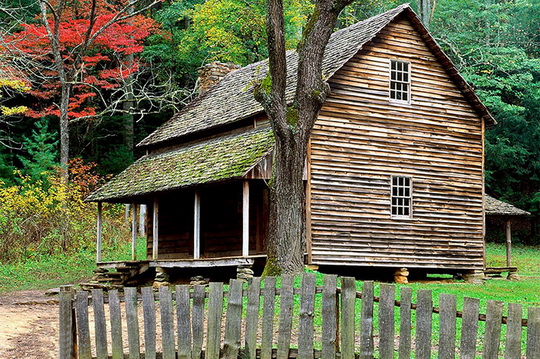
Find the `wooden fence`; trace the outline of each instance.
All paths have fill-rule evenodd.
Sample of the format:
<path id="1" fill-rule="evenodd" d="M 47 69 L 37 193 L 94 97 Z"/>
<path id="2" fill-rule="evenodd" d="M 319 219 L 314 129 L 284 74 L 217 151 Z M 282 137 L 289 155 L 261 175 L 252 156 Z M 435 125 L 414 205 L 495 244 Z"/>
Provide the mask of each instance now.
<path id="1" fill-rule="evenodd" d="M 299 359 L 408 358 L 487 358 L 540 358 L 540 308 L 528 308 L 528 319 L 523 319 L 523 306 L 509 303 L 507 316 L 503 316 L 504 303 L 496 301 L 488 301 L 486 314 L 479 314 L 479 299 L 465 298 L 462 311 L 456 311 L 456 296 L 440 294 L 439 307 L 434 307 L 431 290 L 419 290 L 413 304 L 411 288 L 402 287 L 400 291 L 400 301 L 396 300 L 396 286 L 381 283 L 379 296 L 375 296 L 373 282 L 364 282 L 361 292 L 357 292 L 355 278 L 343 277 L 339 287 L 336 275 L 325 275 L 323 287 L 316 287 L 314 274 L 303 274 L 300 288 L 294 288 L 294 278 L 283 275 L 279 289 L 275 277 L 255 278 L 249 286 L 232 279 L 227 291 L 222 283 L 212 282 L 209 287 L 180 285 L 172 291 L 163 286 L 156 295 L 150 287 L 142 288 L 140 297 L 135 288 L 126 288 L 122 297 L 114 289 L 105 296 L 101 290 L 93 290 L 90 297 L 84 290 L 74 294 L 67 285 L 60 291 L 60 358 L 119 358 L 209 359 L 226 358 Z M 139 319 L 144 333 L 144 351 L 141 344 Z M 89 317 L 93 311 L 93 326 Z"/>

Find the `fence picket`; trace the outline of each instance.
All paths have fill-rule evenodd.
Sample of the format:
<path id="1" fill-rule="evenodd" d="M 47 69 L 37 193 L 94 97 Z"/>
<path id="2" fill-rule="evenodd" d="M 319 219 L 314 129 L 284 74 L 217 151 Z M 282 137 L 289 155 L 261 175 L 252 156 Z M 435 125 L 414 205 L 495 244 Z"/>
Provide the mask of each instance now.
<path id="1" fill-rule="evenodd" d="M 460 359 L 474 359 L 476 354 L 476 344 L 478 332 L 479 299 L 466 297 L 465 296 L 464 301 L 462 319 L 462 328 L 460 350 Z"/>
<path id="2" fill-rule="evenodd" d="M 527 344 L 526 357 L 529 359 L 533 359 L 540 358 L 540 307 L 529 307 L 528 310 L 528 319 L 527 340 Z"/>
<path id="3" fill-rule="evenodd" d="M 140 359 L 140 349 L 139 330 L 137 308 L 137 289 L 132 287 L 124 288 L 125 301 L 126 315 L 127 329 L 128 341 L 129 355 L 129 359 Z"/>
<path id="4" fill-rule="evenodd" d="M 316 275 L 312 273 L 304 273 L 302 280 L 301 299 L 299 318 L 298 359 L 314 359 L 314 354 L 313 350 L 314 328 L 313 322 L 314 316 L 315 286 Z"/>
<path id="5" fill-rule="evenodd" d="M 327 359 L 334 359 L 337 349 L 337 326 L 338 322 L 337 311 L 337 275 L 326 275 L 324 278 L 324 285 L 322 297 L 322 339 L 321 337 L 322 345 L 322 353 L 321 357 Z"/>
<path id="6" fill-rule="evenodd" d="M 76 317 L 78 340 L 78 357 L 81 359 L 91 359 L 91 344 L 89 327 L 88 308 L 88 292 L 84 291 L 79 291 L 76 295 Z"/>
<path id="7" fill-rule="evenodd" d="M 96 352 L 96 359 L 108 359 L 107 340 L 107 335 L 105 313 L 103 295 L 103 289 L 92 289 L 91 292 L 92 296 L 92 300 L 94 315 L 95 332 Z"/>
<path id="8" fill-rule="evenodd" d="M 243 282 L 233 278 L 230 282 L 228 300 L 226 319 L 225 334 L 224 333 L 223 357 L 227 359 L 237 359 L 239 352 L 241 340 L 242 304 L 242 290 Z"/>
<path id="9" fill-rule="evenodd" d="M 355 324 L 354 320 L 355 316 L 356 282 L 354 277 L 342 277 L 341 282 L 341 327 L 341 359 L 355 359 Z"/>
<path id="10" fill-rule="evenodd" d="M 161 286 L 159 290 L 160 312 L 161 316 L 162 344 L 162 348 L 163 352 L 162 359 L 176 359 L 176 354 L 174 336 L 173 309 L 172 302 L 172 294 L 167 286 Z"/>
<path id="11" fill-rule="evenodd" d="M 256 359 L 257 333 L 260 301 L 261 279 L 258 277 L 254 277 L 248 287 L 248 298 L 245 331 L 245 349 L 244 351 L 246 358 L 252 359 Z"/>
<path id="12" fill-rule="evenodd" d="M 74 343 L 72 335 L 72 332 L 75 327 L 73 321 L 72 310 L 73 306 L 72 302 L 73 298 L 73 293 L 72 286 L 65 285 L 60 287 L 59 300 L 59 355 L 60 359 L 66 359 L 74 357 Z"/>
<path id="13" fill-rule="evenodd" d="M 455 295 L 441 294 L 439 300 L 440 315 L 439 322 L 439 353 L 438 358 L 443 359 L 453 359 L 456 355 L 455 351 L 456 333 L 456 316 L 457 308 Z"/>
<path id="14" fill-rule="evenodd" d="M 201 357 L 203 341 L 204 317 L 205 286 L 201 285 L 195 285 L 193 292 L 192 326 L 193 343 L 192 350 L 192 359 L 200 359 Z"/>
<path id="15" fill-rule="evenodd" d="M 275 305 L 275 299 L 276 277 L 267 277 L 264 279 L 263 300 L 263 314 L 261 340 L 261 359 L 272 359 L 273 328 Z"/>
<path id="16" fill-rule="evenodd" d="M 289 359 L 289 353 L 291 337 L 293 303 L 293 287 L 294 277 L 290 275 L 283 275 L 280 296 L 280 312 L 279 331 L 278 338 L 277 359 Z"/>
<path id="17" fill-rule="evenodd" d="M 403 287 L 400 291 L 400 324 L 399 349 L 399 359 L 410 359 L 411 347 L 411 313 L 412 293 L 412 289 L 407 287 Z"/>
<path id="18" fill-rule="evenodd" d="M 141 289 L 143 310 L 144 326 L 145 354 L 145 358 L 152 359 L 156 359 L 156 327 L 155 304 L 155 299 L 152 287 L 143 287 Z"/>
<path id="19" fill-rule="evenodd" d="M 207 330 L 205 358 L 214 359 L 219 359 L 221 342 L 221 328 L 223 304 L 223 282 L 210 282 L 209 287 L 209 295 L 207 321 L 208 325 Z"/>
<path id="20" fill-rule="evenodd" d="M 432 310 L 433 312 L 432 294 L 431 290 L 419 290 L 417 296 L 416 330 L 416 358 L 421 359 L 429 359 L 431 356 L 432 320 Z"/>
<path id="21" fill-rule="evenodd" d="M 379 351 L 381 359 L 392 359 L 394 356 L 394 330 L 395 332 L 394 318 L 395 286 L 390 284 L 381 284 L 380 289 L 379 314 Z"/>
<path id="22" fill-rule="evenodd" d="M 500 344 L 501 326 L 502 320 L 503 302 L 490 300 L 487 302 L 486 321 L 486 325 L 484 341 L 484 346 L 483 359 L 494 359 L 498 358 L 498 353 Z"/>
<path id="23" fill-rule="evenodd" d="M 191 332 L 190 309 L 190 287 L 187 285 L 176 285 L 176 303 L 177 315 L 178 355 L 178 359 L 191 359 Z"/>
<path id="24" fill-rule="evenodd" d="M 360 359 L 369 359 L 373 358 L 374 354 L 373 329 L 374 301 L 374 283 L 371 281 L 367 281 L 363 283 L 362 292 L 361 322 L 360 335 Z"/>
<path id="25" fill-rule="evenodd" d="M 120 300 L 118 290 L 110 290 L 108 295 L 109 297 L 109 307 L 110 317 L 111 335 L 112 359 L 123 359 L 124 357 L 123 349 L 122 332 L 122 319 L 120 305 Z"/>
<path id="26" fill-rule="evenodd" d="M 523 313 L 522 306 L 511 302 L 508 306 L 508 315 L 506 335 L 506 340 L 505 359 L 521 358 L 521 346 L 522 324 L 522 317 Z"/>

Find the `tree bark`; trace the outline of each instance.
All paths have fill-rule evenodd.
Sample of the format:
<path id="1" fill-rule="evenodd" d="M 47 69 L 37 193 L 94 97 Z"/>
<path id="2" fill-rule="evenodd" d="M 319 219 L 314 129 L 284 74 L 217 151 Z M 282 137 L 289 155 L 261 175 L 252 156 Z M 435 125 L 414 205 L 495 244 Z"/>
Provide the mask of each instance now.
<path id="1" fill-rule="evenodd" d="M 322 75 L 322 62 L 325 49 L 341 10 L 353 0 L 320 0 L 315 2 L 315 9 L 309 20 L 297 49 L 298 55 L 298 70 L 295 96 L 292 104 L 287 104 L 285 94 L 287 73 L 282 0 L 267 0 L 267 26 L 269 57 L 269 75 L 255 87 L 255 98 L 261 103 L 269 118 L 276 142 L 272 175 L 270 186 L 270 203 L 267 260 L 264 275 L 277 275 L 283 273 L 295 273 L 302 270 L 305 245 L 305 189 L 303 176 L 309 138 L 320 109 L 329 92 L 329 87 Z"/>

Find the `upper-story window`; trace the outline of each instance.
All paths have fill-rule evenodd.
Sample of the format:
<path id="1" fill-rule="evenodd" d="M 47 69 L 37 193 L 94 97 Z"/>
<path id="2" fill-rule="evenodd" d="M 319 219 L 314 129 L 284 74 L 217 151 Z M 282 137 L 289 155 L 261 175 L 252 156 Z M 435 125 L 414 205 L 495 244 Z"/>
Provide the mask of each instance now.
<path id="1" fill-rule="evenodd" d="M 412 180 L 410 177 L 398 176 L 392 176 L 391 191 L 391 213 L 392 217 L 411 217 L 412 209 Z"/>
<path id="2" fill-rule="evenodd" d="M 390 63 L 390 100 L 394 101 L 405 102 L 410 102 L 410 63 L 405 61 L 391 60 Z"/>

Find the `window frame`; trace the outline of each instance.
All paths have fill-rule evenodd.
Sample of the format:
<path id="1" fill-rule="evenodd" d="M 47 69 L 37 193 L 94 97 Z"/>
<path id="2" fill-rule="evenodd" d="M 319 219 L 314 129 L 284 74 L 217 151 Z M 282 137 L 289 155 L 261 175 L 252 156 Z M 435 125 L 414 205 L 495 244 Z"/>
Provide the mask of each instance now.
<path id="1" fill-rule="evenodd" d="M 388 91 L 389 101 L 391 102 L 403 104 L 411 104 L 411 69 L 412 65 L 410 61 L 398 60 L 400 59 L 389 59 L 389 66 L 388 79 L 389 77 Z M 392 64 L 394 63 L 407 64 L 407 75 L 408 81 L 400 81 L 396 79 L 394 81 L 392 78 L 393 71 L 400 71 L 400 73 L 406 73 L 401 70 L 397 70 L 397 65 L 395 70 L 392 69 Z M 392 98 L 392 91 L 398 93 L 396 89 L 392 90 L 392 83 L 402 84 L 400 85 L 407 84 L 407 100 L 398 99 L 396 98 Z M 399 89 L 400 93 L 405 93 L 405 92 Z"/>
<path id="2" fill-rule="evenodd" d="M 397 175 L 392 175 L 390 178 L 390 212 L 391 218 L 396 219 L 409 219 L 413 218 L 413 188 L 414 190 L 413 182 L 413 178 L 409 176 Z M 394 198 L 399 199 L 404 199 L 408 201 L 408 205 L 400 205 L 398 204 L 394 205 Z M 399 195 L 399 188 L 408 188 L 409 190 L 409 196 Z M 400 187 L 399 178 L 408 179 L 408 187 L 404 184 Z M 408 208 L 408 214 L 397 214 L 399 212 L 399 208 Z M 394 188 L 397 188 L 398 194 L 394 196 Z M 394 179 L 397 179 L 397 185 L 394 185 Z M 394 212 L 394 208 L 396 208 L 396 214 Z"/>

